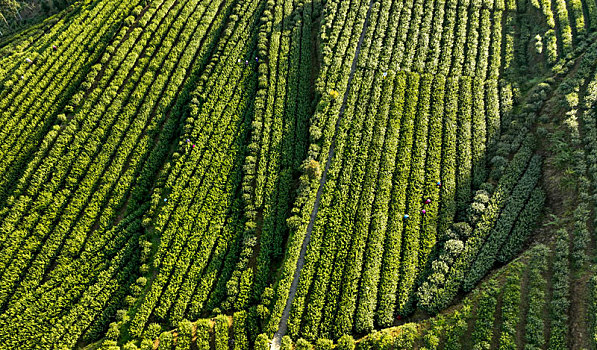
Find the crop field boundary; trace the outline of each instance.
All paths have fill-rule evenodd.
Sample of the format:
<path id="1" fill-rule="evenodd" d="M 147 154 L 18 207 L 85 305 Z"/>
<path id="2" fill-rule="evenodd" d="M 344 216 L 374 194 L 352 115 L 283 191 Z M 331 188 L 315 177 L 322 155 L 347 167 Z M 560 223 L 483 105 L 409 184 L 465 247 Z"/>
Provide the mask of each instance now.
<path id="1" fill-rule="evenodd" d="M 279 350 L 282 338 L 286 333 L 291 306 L 298 287 L 298 283 L 300 279 L 301 270 L 304 265 L 304 261 L 306 252 L 317 215 L 320 201 L 326 182 L 326 178 L 331 162 L 335 153 L 335 143 L 346 105 L 351 85 L 357 66 L 358 59 L 367 28 L 374 0 L 370 0 L 366 16 L 353 59 L 346 90 L 343 99 L 338 118 L 336 122 L 335 129 L 324 170 L 322 174 L 315 201 L 301 250 L 285 307 L 279 324 L 278 331 L 275 333 L 271 343 L 270 350 Z"/>

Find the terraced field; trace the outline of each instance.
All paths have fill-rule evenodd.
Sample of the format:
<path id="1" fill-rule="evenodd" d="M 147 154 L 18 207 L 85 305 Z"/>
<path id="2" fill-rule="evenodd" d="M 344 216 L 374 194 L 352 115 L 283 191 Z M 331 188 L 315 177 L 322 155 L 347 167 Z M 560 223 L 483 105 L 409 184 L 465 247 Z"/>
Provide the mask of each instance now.
<path id="1" fill-rule="evenodd" d="M 2 23 L 0 35 L 0 347 L 4 349 L 391 349 L 595 349 L 597 291 L 595 235 L 597 192 L 597 7 L 595 0 L 126 0 L 82 0 L 74 2 L 44 2 L 48 10 L 30 22 Z M 0 0 L 0 13 L 14 11 Z M 35 6 L 17 1 L 12 6 Z"/>

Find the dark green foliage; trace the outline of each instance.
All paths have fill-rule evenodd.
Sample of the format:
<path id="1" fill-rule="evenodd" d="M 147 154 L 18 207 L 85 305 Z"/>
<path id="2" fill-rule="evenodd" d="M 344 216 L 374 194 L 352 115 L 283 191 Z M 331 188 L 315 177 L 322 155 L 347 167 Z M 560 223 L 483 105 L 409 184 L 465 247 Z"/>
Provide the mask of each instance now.
<path id="1" fill-rule="evenodd" d="M 555 250 L 552 269 L 553 273 L 552 280 L 552 296 L 549 307 L 550 311 L 551 329 L 548 345 L 548 349 L 561 349 L 567 347 L 567 340 L 569 328 L 568 325 L 568 314 L 570 303 L 570 286 L 569 263 L 569 234 L 564 228 L 557 231 Z"/>
<path id="2" fill-rule="evenodd" d="M 315 344 L 315 350 L 331 350 L 333 346 L 333 341 L 329 339 L 321 339 L 321 338 L 317 340 Z"/>
<path id="3" fill-rule="evenodd" d="M 502 313 L 501 318 L 502 322 L 501 331 L 499 337 L 499 348 L 505 350 L 509 349 L 513 350 L 517 350 L 516 341 L 517 328 L 520 321 L 523 310 L 520 309 L 521 293 L 521 276 L 523 272 L 524 264 L 517 262 L 513 262 L 510 266 L 511 272 L 507 277 L 506 282 L 502 290 L 502 303 L 501 310 L 497 311 Z"/>
<path id="4" fill-rule="evenodd" d="M 173 336 L 171 332 L 163 332 L 159 337 L 159 339 L 158 350 L 171 350 L 173 347 Z"/>
<path id="5" fill-rule="evenodd" d="M 259 334 L 255 341 L 254 349 L 259 350 L 265 350 L 269 349 L 270 346 L 269 341 L 267 334 L 263 333 L 261 334 Z"/>
<path id="6" fill-rule="evenodd" d="M 208 350 L 210 347 L 210 325 L 208 320 L 200 320 L 196 322 L 196 338 L 197 336 L 196 345 L 199 350 Z"/>
<path id="7" fill-rule="evenodd" d="M 497 298 L 499 293 L 499 289 L 496 283 L 493 281 L 489 283 L 486 289 L 480 297 L 477 309 L 477 317 L 471 337 L 473 348 L 478 350 L 490 348 L 491 341 L 493 334 L 493 326 L 496 314 Z"/>
<path id="8" fill-rule="evenodd" d="M 567 345 L 571 271 L 587 267 L 597 159 L 595 111 L 597 85 L 592 82 L 597 58 L 595 0 L 352 0 L 302 1 L 177 0 L 95 1 L 43 0 L 34 4 L 53 17 L 9 36 L 0 33 L 0 325 L 0 344 L 7 348 L 72 348 L 102 340 L 105 349 L 151 349 L 157 340 L 161 349 L 267 349 L 274 333 L 288 325 L 281 349 L 430 349 L 488 348 L 493 339 L 504 349 L 514 348 L 515 330 L 522 318 L 516 307 L 521 297 L 530 305 L 523 335 L 527 349 L 562 348 Z M 530 257 L 538 266 L 529 266 L 529 296 L 520 296 L 520 275 L 510 270 L 502 290 L 501 309 L 496 311 L 498 286 L 493 282 L 459 311 L 426 322 L 387 329 L 419 309 L 435 314 L 449 306 L 461 292 L 473 291 L 498 263 L 507 264 L 525 249 L 540 218 L 547 197 L 541 187 L 542 163 L 535 145 L 548 139 L 561 152 L 555 157 L 578 201 L 568 233 L 559 233 L 555 255 L 548 345 L 544 343 L 545 252 Z M 26 9 L 14 0 L 0 0 L 0 31 L 13 26 Z M 562 138 L 551 131 L 564 113 Z M 466 333 L 473 310 L 476 317 L 470 336 Z M 491 327 L 499 314 L 501 327 Z M 543 143 L 541 155 L 552 151 Z"/>
<path id="9" fill-rule="evenodd" d="M 295 349 L 298 350 L 313 350 L 313 346 L 306 340 L 302 338 L 299 338 L 296 343 L 295 345 Z"/>
<path id="10" fill-rule="evenodd" d="M 549 249 L 543 245 L 539 245 L 532 248 L 530 253 L 531 257 L 529 264 L 530 269 L 529 272 L 528 291 L 527 296 L 528 308 L 524 335 L 525 339 L 525 349 L 528 350 L 542 349 L 545 343 L 545 338 L 544 334 L 545 322 L 543 318 L 543 313 L 546 302 L 546 290 L 547 284 L 544 275 L 547 269 L 547 260 L 550 253 Z"/>
<path id="11" fill-rule="evenodd" d="M 233 314 L 233 333 L 232 335 L 234 343 L 234 350 L 249 350 L 249 341 L 247 335 L 247 311 L 240 311 Z"/>
<path id="12" fill-rule="evenodd" d="M 189 320 L 184 320 L 178 323 L 178 333 L 176 343 L 176 350 L 186 350 L 191 348 L 192 337 L 193 329 L 193 325 Z"/>
<path id="13" fill-rule="evenodd" d="M 355 343 L 353 338 L 349 335 L 344 335 L 338 340 L 336 349 L 341 350 L 354 350 L 355 348 Z"/>
<path id="14" fill-rule="evenodd" d="M 229 322 L 227 316 L 221 315 L 215 318 L 215 323 L 213 331 L 214 335 L 214 345 L 216 350 L 222 350 L 229 349 L 229 341 L 234 338 L 230 338 L 229 327 Z"/>

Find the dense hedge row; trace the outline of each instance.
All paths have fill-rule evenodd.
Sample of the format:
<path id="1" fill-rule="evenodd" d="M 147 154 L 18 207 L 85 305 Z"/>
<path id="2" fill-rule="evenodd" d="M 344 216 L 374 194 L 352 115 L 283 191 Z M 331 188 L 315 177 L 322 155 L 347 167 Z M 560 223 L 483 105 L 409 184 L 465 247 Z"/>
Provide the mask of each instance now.
<path id="1" fill-rule="evenodd" d="M 490 269 L 496 260 L 501 248 L 511 234 L 513 227 L 527 203 L 539 179 L 541 172 L 540 162 L 536 160 L 529 163 L 529 168 L 519 180 L 503 207 L 498 219 L 486 238 L 486 242 L 479 250 L 476 257 L 463 281 L 463 288 L 467 291 L 471 290 L 476 284 Z M 532 203 L 531 208 L 539 211 L 541 208 Z"/>
<path id="2" fill-rule="evenodd" d="M 374 204 L 371 224 L 370 241 L 367 246 L 366 259 L 363 269 L 362 280 L 360 291 L 362 298 L 357 307 L 356 321 L 362 328 L 373 329 L 377 298 L 378 288 L 381 275 L 381 267 L 384 255 L 385 246 L 384 242 L 388 237 L 385 231 L 388 226 L 390 218 L 388 212 L 391 200 L 392 182 L 392 175 L 397 153 L 391 151 L 383 153 L 380 171 L 381 175 L 376 190 L 378 198 Z M 392 103 L 388 106 L 390 114 L 388 128 L 386 132 L 386 147 L 391 150 L 397 150 L 398 136 L 400 129 L 400 115 L 404 105 L 406 78 L 403 74 L 395 77 Z"/>
<path id="3" fill-rule="evenodd" d="M 11 244 L 3 245 L 3 285 L 2 296 L 4 317 L 14 318 L 10 314 L 20 313 L 23 322 L 34 315 L 35 310 L 45 309 L 49 334 L 42 342 L 74 344 L 86 330 L 92 340 L 101 333 L 118 306 L 115 302 L 126 294 L 139 255 L 130 244 L 136 239 L 140 226 L 138 213 L 123 220 L 123 206 L 127 201 L 135 211 L 148 192 L 148 184 L 143 182 L 145 177 L 154 172 L 165 154 L 161 149 L 173 134 L 174 117 L 168 124 L 162 111 L 175 100 L 185 70 L 174 70 L 190 63 L 199 42 L 189 47 L 191 30 L 182 31 L 180 25 L 154 36 L 151 26 L 162 22 L 166 29 L 172 22 L 162 20 L 166 12 L 162 2 L 156 2 L 142 15 L 137 7 L 133 12 L 138 18 L 127 19 L 127 25 L 148 26 L 148 34 L 142 35 L 140 28 L 123 27 L 102 56 L 103 69 L 95 65 L 78 93 L 72 96 L 64 110 L 68 115 L 58 118 L 60 123 L 46 138 L 15 187 L 13 207 L 3 213 L 7 226 L 4 232 L 11 237 Z M 58 59 L 47 59 L 41 69 L 55 69 L 61 60 L 69 59 L 74 68 L 84 62 L 68 56 L 64 50 L 83 50 L 90 40 L 104 40 L 111 26 L 87 26 L 88 34 L 77 37 L 85 43 L 60 45 L 56 50 L 48 48 L 47 54 Z M 93 9 L 95 14 L 85 12 L 84 16 L 108 23 L 114 21 L 136 5 L 132 2 L 121 4 L 105 2 Z M 59 303 L 53 303 L 49 291 L 62 279 L 62 286 L 51 293 L 55 294 L 68 289 L 63 276 L 69 276 L 71 289 Z M 71 259 L 86 251 L 80 258 L 105 250 L 104 261 L 93 259 L 87 263 Z M 153 54 L 143 46 L 149 39 L 165 44 Z M 28 229 L 38 232 L 19 248 L 19 257 L 14 248 L 22 243 L 21 237 Z M 142 68 L 158 64 L 173 68 L 160 73 Z M 35 344 L 27 338 L 45 332 L 22 332 L 21 342 Z M 33 302 L 36 295 L 43 295 L 37 306 L 27 305 L 23 300 Z M 90 58 L 101 53 L 102 45 L 88 52 Z M 120 221 L 124 226 L 108 231 L 109 226 Z M 69 74 L 77 71 L 64 67 L 58 74 Z M 155 89 L 151 94 L 144 92 L 151 83 Z M 22 120 L 20 125 L 34 127 L 34 122 L 28 124 Z M 176 36 L 180 41 L 177 47 L 172 44 Z M 142 53 L 149 54 L 147 58 L 137 60 Z M 49 80 L 49 70 L 40 76 Z M 32 106 L 22 104 L 23 111 Z M 29 311 L 25 313 L 20 312 L 26 307 Z"/>
<path id="4" fill-rule="evenodd" d="M 553 258 L 551 286 L 552 290 L 552 297 L 549 305 L 550 315 L 550 335 L 548 343 L 548 349 L 560 349 L 568 347 L 568 334 L 569 330 L 568 321 L 568 315 L 570 303 L 570 288 L 569 247 L 570 235 L 564 228 L 557 231 L 555 247 L 555 254 Z"/>
<path id="5" fill-rule="evenodd" d="M 161 206 L 153 221 L 155 233 L 160 235 L 160 245 L 156 248 L 152 263 L 157 273 L 149 287 L 140 298 L 139 302 L 128 311 L 131 316 L 130 323 L 126 326 L 134 336 L 141 336 L 151 314 L 158 320 L 168 320 L 170 324 L 175 325 L 186 316 L 193 318 L 197 315 L 199 306 L 208 296 L 204 294 L 196 296 L 191 303 L 197 284 L 213 284 L 213 276 L 200 275 L 202 270 L 208 262 L 218 264 L 222 263 L 223 258 L 209 261 L 209 256 L 199 253 L 212 248 L 219 234 L 234 234 L 233 230 L 224 230 L 220 233 L 219 226 L 224 220 L 223 213 L 228 203 L 225 198 L 221 198 L 215 193 L 229 193 L 236 180 L 234 177 L 223 177 L 224 171 L 234 166 L 234 135 L 225 131 L 228 126 L 243 130 L 234 111 L 224 109 L 225 103 L 212 107 L 221 114 L 221 124 L 210 129 L 212 133 L 226 136 L 199 143 L 201 130 L 211 101 L 207 101 L 199 111 L 191 106 L 186 128 L 188 132 L 185 137 L 203 145 L 211 153 L 205 154 L 182 140 L 174 165 L 162 188 L 155 189 L 153 194 L 154 206 Z M 220 70 L 221 81 L 211 86 L 213 94 L 224 87 L 227 79 L 233 77 L 243 77 L 250 80 L 251 73 L 235 65 L 216 64 L 217 60 L 214 56 L 206 68 L 206 75 L 213 69 Z M 228 23 L 228 29 L 238 26 L 248 31 L 251 26 L 243 23 L 255 23 L 256 8 L 250 6 L 246 8 L 238 7 L 233 10 L 237 13 L 247 14 L 235 22 Z M 243 49 L 248 50 L 247 46 L 240 45 L 218 53 L 218 57 L 222 60 L 236 58 Z M 201 11 L 193 12 L 198 16 L 204 13 L 218 23 L 227 12 L 218 13 L 217 8 L 200 7 Z M 224 30 L 220 45 L 243 35 L 242 31 Z M 202 189 L 209 190 L 210 194 L 196 194 L 193 190 L 202 181 L 219 185 Z M 192 231 L 204 229 L 207 225 L 211 225 L 202 243 L 197 236 L 187 241 Z M 200 155 L 210 158 L 213 153 L 220 154 L 221 149 L 228 149 L 227 158 L 209 162 Z M 248 89 L 244 95 L 237 95 L 236 107 L 242 108 L 251 92 Z M 195 221 L 187 221 L 185 228 L 190 231 L 182 233 L 176 223 L 188 217 L 193 217 Z M 222 96 L 234 94 L 231 88 L 226 86 Z M 202 160 L 184 166 L 186 158 Z M 211 210 L 206 210 L 199 215 L 200 208 L 209 203 Z M 202 92 L 200 83 L 193 95 L 199 97 Z M 200 179 L 194 175 L 194 171 L 205 171 Z M 210 143 L 217 144 L 222 148 L 208 148 Z M 215 163 L 221 167 L 216 171 L 210 165 Z M 209 288 L 200 288 L 201 293 L 209 292 Z M 202 259 L 192 259 L 193 256 L 202 256 Z M 237 119 L 236 127 L 230 119 Z M 194 7 L 184 7 L 189 11 Z M 182 185 L 185 190 L 178 190 Z M 201 42 L 194 42 L 197 46 Z"/>
<path id="6" fill-rule="evenodd" d="M 593 276 L 589 281 L 589 306 L 587 310 L 589 325 L 589 333 L 591 340 L 591 346 L 597 345 L 597 284 L 597 277 Z"/>
<path id="7" fill-rule="evenodd" d="M 242 189 L 247 221 L 244 230 L 243 257 L 238 261 L 231 278 L 227 283 L 227 297 L 222 306 L 226 310 L 244 308 L 249 300 L 260 298 L 268 283 L 273 282 L 271 272 L 273 262 L 282 256 L 282 241 L 287 232 L 286 218 L 293 198 L 294 186 L 292 175 L 298 171 L 306 152 L 307 126 L 306 116 L 311 113 L 308 89 L 308 79 L 298 78 L 310 76 L 311 64 L 310 59 L 312 47 L 306 43 L 311 34 L 312 11 L 317 11 L 307 4 L 282 2 L 276 4 L 270 1 L 264 11 L 259 37 L 257 62 L 259 81 L 255 104 L 255 114 L 251 131 L 251 141 L 247 147 L 249 153 L 245 159 Z M 251 291 L 249 298 L 239 295 L 240 279 L 250 273 L 246 261 L 250 256 L 258 254 L 254 279 L 249 287 Z M 301 20 L 294 24 L 290 13 L 301 16 Z M 257 238 L 259 242 L 259 252 L 255 251 Z M 286 28 L 279 32 L 278 27 Z"/>
<path id="8" fill-rule="evenodd" d="M 494 192 L 476 220 L 474 229 L 459 230 L 456 226 L 455 235 L 446 244 L 433 264 L 430 275 L 418 290 L 419 306 L 430 311 L 435 311 L 439 310 L 449 303 L 460 288 L 463 282 L 478 278 L 482 274 L 476 271 L 487 271 L 488 266 L 492 265 L 495 255 L 487 263 L 482 260 L 476 261 L 477 255 L 485 249 L 492 247 L 496 244 L 487 238 L 494 232 L 499 232 L 496 223 L 502 221 L 511 224 L 513 214 L 515 219 L 518 212 L 506 216 L 501 214 L 503 209 L 515 205 L 517 209 L 521 205 L 518 200 L 513 201 L 511 195 L 516 187 L 533 187 L 537 180 L 540 168 L 540 160 L 538 156 L 532 157 L 534 141 L 533 136 L 529 134 L 521 148 L 509 163 Z M 483 248 L 488 241 L 487 248 Z M 471 270 L 473 274 L 468 275 Z M 475 266 L 475 270 L 470 269 Z"/>
<path id="9" fill-rule="evenodd" d="M 531 235 L 536 226 L 539 217 L 545 201 L 545 194 L 543 190 L 539 188 L 535 188 L 531 194 L 524 208 L 520 213 L 516 222 L 510 234 L 507 239 L 501 247 L 497 256 L 497 261 L 504 263 L 509 261 L 522 251 L 524 244 Z"/>
<path id="10" fill-rule="evenodd" d="M 501 328 L 499 338 L 499 349 L 517 349 L 516 338 L 518 325 L 521 321 L 522 311 L 520 307 L 521 295 L 521 283 L 524 264 L 518 262 L 514 262 L 510 264 L 511 274 L 507 276 L 506 281 L 502 289 L 501 304 L 501 318 Z"/>
<path id="11" fill-rule="evenodd" d="M 72 101 L 67 102 L 73 94 L 79 93 L 81 83 L 93 77 L 97 64 L 92 67 L 93 62 L 98 62 L 111 39 L 114 45 L 119 45 L 122 35 L 130 29 L 125 27 L 118 31 L 113 27 L 122 22 L 135 6 L 136 2 L 121 4 L 117 2 L 105 1 L 97 6 L 83 6 L 77 16 L 57 23 L 31 47 L 17 58 L 9 56 L 2 66 L 7 68 L 3 89 L 0 93 L 0 105 L 2 125 L 0 132 L 0 140 L 8 147 L 1 151 L 0 164 L 2 175 L 0 182 L 0 198 L 6 199 L 26 167 L 26 162 L 36 153 L 38 141 L 48 134 L 55 134 L 54 124 L 62 124 L 57 116 L 67 104 L 67 109 L 74 107 Z M 86 50 L 84 45 L 91 45 L 96 50 Z"/>
<path id="12" fill-rule="evenodd" d="M 381 348 L 412 349 L 416 343 L 416 348 L 431 350 L 440 348 L 449 350 L 473 348 L 478 349 L 486 349 L 496 341 L 499 348 L 510 349 L 518 349 L 517 332 L 521 328 L 525 349 L 539 349 L 545 344 L 544 329 L 544 308 L 546 304 L 546 282 L 545 275 L 551 250 L 543 245 L 539 245 L 532 248 L 520 258 L 498 271 L 485 283 L 465 298 L 458 307 L 445 314 L 441 314 L 423 322 L 411 323 L 381 331 L 375 331 L 356 341 L 350 335 L 345 335 L 334 341 L 320 337 L 310 341 L 300 337 L 295 343 L 287 336 L 283 337 L 281 349 L 376 349 Z M 164 344 L 177 344 L 166 349 L 188 349 L 187 345 L 189 336 L 197 337 L 194 343 L 200 349 L 208 349 L 211 341 L 212 348 L 241 349 L 247 348 L 268 349 L 270 340 L 266 334 L 255 335 L 255 343 L 248 344 L 247 331 L 249 327 L 245 311 L 235 313 L 233 318 L 219 316 L 211 320 L 202 320 L 192 323 L 185 321 L 181 322 L 178 329 L 173 332 L 164 332 L 159 337 L 160 347 Z M 528 273 L 527 286 L 523 287 L 523 280 Z M 137 349 L 131 342 L 131 349 Z M 527 305 L 526 309 L 519 306 Z"/>
<path id="13" fill-rule="evenodd" d="M 351 316 L 355 306 L 353 296 L 358 287 L 355 283 L 355 279 L 346 278 L 341 282 L 339 272 L 335 266 L 345 266 L 345 275 L 352 275 L 356 277 L 360 274 L 363 245 L 363 241 L 356 238 L 369 233 L 359 228 L 358 221 L 354 225 L 354 243 L 346 247 L 335 260 L 329 256 L 335 253 L 333 238 L 322 242 L 321 235 L 331 231 L 353 229 L 348 225 L 344 228 L 336 227 L 324 231 L 323 227 L 316 223 L 313 229 L 313 235 L 306 257 L 306 264 L 302 271 L 297 296 L 301 302 L 293 305 L 290 321 L 292 326 L 303 312 L 301 304 L 307 291 L 304 287 L 313 283 L 313 288 L 310 293 L 308 309 L 305 313 L 304 336 L 309 339 L 315 339 L 321 320 L 329 325 L 323 332 L 331 332 L 331 327 L 335 325 L 336 329 L 345 329 L 352 326 L 352 321 L 345 319 Z M 359 192 L 361 187 L 351 188 L 350 175 L 369 185 L 362 184 L 363 196 L 371 195 L 374 186 L 375 172 L 365 175 L 366 166 L 369 162 L 367 155 L 370 149 L 380 149 L 383 145 L 383 141 L 385 125 L 383 112 L 374 118 L 363 118 L 364 112 L 353 115 L 351 110 L 346 110 L 342 123 L 348 123 L 353 117 L 352 124 L 356 132 L 347 130 L 348 134 L 339 135 L 335 147 L 340 158 L 345 152 L 349 154 L 343 174 L 337 179 L 337 169 L 331 164 L 328 183 L 338 183 L 338 190 L 324 193 L 318 217 L 319 222 L 331 221 L 339 224 L 344 216 L 352 216 L 358 209 L 364 218 L 368 218 L 371 212 L 370 201 L 359 202 L 359 195 L 349 195 L 355 191 Z M 325 303 L 334 303 L 341 300 L 346 301 L 338 310 L 336 320 L 332 321 L 333 313 L 322 314 Z M 317 258 L 311 258 L 322 245 L 327 248 L 320 251 L 323 256 L 318 275 L 312 278 Z M 374 78 L 373 74 L 365 74 L 355 73 L 354 79 L 370 86 Z M 353 97 L 366 100 L 354 108 L 360 110 L 366 108 L 369 98 L 359 93 Z M 369 158 L 371 163 L 379 164 L 381 153 L 371 151 L 373 156 Z M 390 80 L 384 87 L 380 87 L 372 92 L 379 96 L 382 89 L 392 91 Z M 328 203 L 335 195 L 338 206 L 328 212 Z M 372 9 L 371 18 L 377 18 L 379 11 L 387 11 L 387 8 L 380 7 L 376 10 Z M 372 39 L 373 31 L 363 39 L 368 46 Z M 330 279 L 335 281 L 330 285 L 333 289 L 327 291 L 327 296 L 323 297 Z M 373 128 L 379 131 L 373 139 Z M 375 80 L 380 81 L 382 76 L 376 75 Z M 291 334 L 299 329 L 290 328 Z M 375 164 L 370 170 L 378 169 Z M 351 236 L 341 236 L 343 240 Z M 369 106 L 376 109 L 375 103 Z M 340 296 L 341 286 L 344 294 Z M 343 260 L 342 255 L 349 258 Z M 376 100 L 371 97 L 371 103 Z M 360 144 L 364 146 L 357 149 Z M 346 146 L 347 151 L 342 150 Z M 329 219 L 325 216 L 329 213 Z"/>
<path id="14" fill-rule="evenodd" d="M 588 48 L 580 39 L 594 23 L 595 4 L 559 0 L 551 1 L 432 0 L 306 2 L 302 1 L 162 0 L 123 3 L 104 0 L 60 21 L 43 36 L 44 43 L 23 43 L 20 61 L 0 67 L 0 163 L 0 238 L 0 338 L 14 348 L 31 344 L 70 346 L 105 335 L 104 347 L 149 348 L 157 338 L 162 348 L 188 349 L 195 336 L 198 348 L 222 349 L 265 348 L 286 313 L 290 338 L 283 338 L 282 347 L 329 349 L 340 338 L 337 348 L 412 347 L 419 333 L 413 325 L 404 326 L 399 333 L 377 332 L 357 344 L 346 334 L 369 332 L 378 327 L 389 327 L 419 307 L 434 313 L 451 303 L 459 290 L 471 291 L 497 262 L 506 263 L 520 252 L 539 217 L 546 197 L 538 185 L 542 160 L 534 155 L 533 124 L 548 89 L 531 91 L 528 104 L 518 107 L 529 83 L 510 80 L 528 64 L 541 61 L 544 43 L 548 63 Z M 521 319 L 515 311 L 519 280 L 510 275 L 501 298 L 503 309 L 495 311 L 498 289 L 490 288 L 481 302 L 472 343 L 485 348 L 493 338 L 487 326 L 501 312 L 500 347 L 513 347 L 513 328 Z M 576 212 L 571 255 L 578 268 L 586 261 L 592 161 L 577 153 L 583 200 Z M 446 323 L 437 318 L 423 340 L 429 349 L 438 347 L 441 338 L 462 340 L 469 309 Z M 563 320 L 554 318 L 551 348 L 561 346 Z M 554 288 L 553 310 L 564 312 L 565 287 Z M 574 145 L 594 157 L 595 150 L 573 129 Z M 225 316 L 193 323 L 184 320 L 223 312 L 234 315 L 232 325 Z M 575 90 L 582 84 L 569 82 L 568 109 L 577 110 Z M 546 21 L 534 28 L 530 11 L 541 10 Z M 595 115 L 586 105 L 582 121 L 589 126 Z M 564 261 L 557 276 L 566 286 Z M 580 64 L 580 75 L 592 70 L 592 64 Z M 569 69 L 573 64 L 563 62 L 553 69 Z M 540 271 L 531 272 L 530 281 L 539 280 Z M 585 63 L 596 57 L 587 50 Z M 320 47 L 310 45 L 317 34 Z"/>
<path id="15" fill-rule="evenodd" d="M 484 154 L 488 141 L 494 142 L 499 128 L 499 94 L 491 94 L 489 88 L 498 84 L 483 81 L 487 75 L 497 77 L 501 60 L 489 56 L 500 56 L 500 46 L 492 41 L 492 34 L 500 33 L 501 21 L 492 26 L 492 20 L 501 17 L 492 10 L 502 11 L 499 4 L 474 4 L 475 8 L 483 8 L 479 14 L 469 14 L 468 4 L 432 3 L 440 11 L 446 11 L 445 21 L 423 10 L 425 1 L 409 1 L 396 5 L 383 1 L 350 6 L 346 3 L 331 3 L 324 7 L 322 32 L 322 68 L 315 88 L 321 99 L 311 122 L 311 144 L 304 171 L 302 190 L 295 204 L 294 215 L 289 221 L 291 229 L 289 248 L 281 284 L 276 287 L 275 305 L 268 329 L 272 332 L 287 302 L 284 291 L 298 275 L 295 262 L 304 246 L 305 266 L 301 266 L 296 297 L 291 294 L 289 330 L 294 337 L 303 336 L 313 340 L 319 335 L 337 337 L 351 330 L 370 330 L 375 324 L 390 325 L 395 313 L 407 314 L 412 310 L 416 277 L 426 265 L 437 235 L 450 225 L 453 216 L 457 211 L 464 212 L 473 188 L 485 181 Z M 468 75 L 479 75 L 480 79 L 458 78 L 436 84 L 422 79 L 415 95 L 407 85 L 405 99 L 412 106 L 397 106 L 400 116 L 397 162 L 395 174 L 382 172 L 377 183 L 384 183 L 391 176 L 398 184 L 372 197 L 378 175 L 374 172 L 363 173 L 363 168 L 376 169 L 387 160 L 365 156 L 371 154 L 392 154 L 384 150 L 383 143 L 392 142 L 392 129 L 380 128 L 373 117 L 368 124 L 352 113 L 376 108 L 367 96 L 387 96 L 386 84 L 378 83 L 394 79 L 392 68 L 408 69 L 412 66 L 422 69 L 434 64 L 443 67 L 444 74 L 465 69 Z M 453 139 L 454 150 L 431 144 L 427 139 L 433 131 L 432 143 L 442 142 L 437 134 L 450 139 L 450 123 L 467 138 Z M 435 118 L 410 119 L 406 111 L 418 109 L 412 96 L 422 97 L 422 108 L 435 98 L 433 114 L 424 108 L 418 113 Z M 453 116 L 453 122 L 437 119 L 444 109 L 443 97 L 444 85 L 449 94 L 459 94 L 459 90 L 468 92 L 454 102 L 452 95 L 446 94 L 446 114 Z M 429 36 L 441 38 L 442 47 L 436 48 L 438 55 L 425 53 Z M 350 34 L 333 25 L 338 19 L 355 24 Z M 372 69 L 390 67 L 380 80 L 373 72 L 361 71 L 361 67 Z M 356 56 L 348 41 L 360 36 L 359 52 Z M 384 250 L 381 261 L 371 255 L 382 246 L 391 246 L 391 250 Z M 360 289 L 356 285 L 363 263 L 366 282 Z M 451 46 L 467 48 L 444 55 L 438 53 Z M 317 221 L 311 221 L 310 213 L 317 197 Z M 419 206 L 420 196 L 432 199 L 429 207 Z M 389 208 L 387 218 L 376 213 L 378 199 L 380 209 Z M 447 27 L 429 29 L 430 24 L 443 22 Z M 432 174 L 416 172 L 431 164 Z M 453 209 L 438 203 L 451 201 L 456 196 Z M 326 183 L 321 189 L 318 180 L 324 174 Z M 339 312 L 321 313 L 323 309 L 334 310 L 337 303 Z M 390 45 L 380 46 L 375 38 L 383 39 Z M 344 227 L 355 228 L 352 238 Z M 379 271 L 378 262 L 390 268 Z M 420 214 L 425 207 L 432 215 Z M 442 187 L 431 186 L 440 179 Z M 378 321 L 371 316 L 377 308 Z M 459 28 L 454 37 L 450 28 Z M 371 138 L 371 131 L 382 138 Z M 469 27 L 467 20 L 470 15 L 473 22 Z M 381 112 L 388 105 L 382 101 Z M 351 63 L 357 70 L 349 72 Z M 486 119 L 492 129 L 486 130 Z M 334 152 L 328 162 L 331 146 Z M 410 220 L 402 220 L 406 212 Z M 466 57 L 481 57 L 478 61 Z M 344 173 L 337 174 L 340 165 Z M 349 264 L 342 270 L 346 258 Z M 396 16 L 388 16 L 394 10 Z"/>
<path id="16" fill-rule="evenodd" d="M 445 338 L 443 342 L 444 344 L 444 349 L 449 350 L 457 350 L 462 349 L 462 342 L 464 338 L 469 336 L 468 329 L 468 321 L 472 315 L 472 310 L 471 301 L 468 299 L 463 302 L 463 309 L 455 311 L 452 317 L 454 322 L 447 328 Z"/>
<path id="17" fill-rule="evenodd" d="M 340 75 L 341 80 L 334 74 L 342 71 L 347 72 L 353 61 L 347 57 L 353 57 L 357 46 L 349 43 L 357 43 L 367 14 L 367 6 L 349 6 L 351 2 L 331 2 L 323 9 L 322 18 L 322 29 L 320 33 L 322 58 L 320 75 L 316 82 L 316 94 L 321 97 L 310 123 L 310 144 L 307 159 L 303 164 L 304 174 L 300 177 L 299 193 L 288 221 L 290 232 L 285 257 L 278 280 L 274 302 L 266 330 L 272 333 L 277 330 L 283 311 L 287 307 L 290 287 L 293 282 L 301 249 L 307 236 L 306 232 L 312 212 L 307 208 L 313 208 L 319 183 L 319 179 L 323 171 L 334 131 L 330 126 L 336 124 L 340 104 L 336 102 L 338 91 L 345 93 L 349 78 L 348 74 Z M 350 23 L 354 23 L 354 33 L 342 30 L 337 26 L 333 26 L 337 16 Z M 329 109 L 335 111 L 330 120 L 326 119 L 326 113 Z M 332 59 L 334 46 L 336 53 L 342 59 Z"/>
<path id="18" fill-rule="evenodd" d="M 499 312 L 496 308 L 498 295 L 500 291 L 496 281 L 491 281 L 484 292 L 481 294 L 476 312 L 476 318 L 471 336 L 471 341 L 474 349 L 486 349 L 491 347 L 491 342 L 493 335 L 494 327 L 493 327 L 497 312 Z"/>
<path id="19" fill-rule="evenodd" d="M 545 276 L 548 266 L 547 262 L 549 257 L 550 251 L 545 245 L 538 245 L 531 249 L 529 265 L 528 290 L 526 297 L 528 305 L 528 310 L 526 316 L 526 323 L 524 333 L 525 345 L 525 349 L 531 350 L 542 349 L 545 343 L 545 337 L 544 333 L 545 325 L 545 320 L 543 319 L 546 302 L 546 291 L 547 285 Z"/>

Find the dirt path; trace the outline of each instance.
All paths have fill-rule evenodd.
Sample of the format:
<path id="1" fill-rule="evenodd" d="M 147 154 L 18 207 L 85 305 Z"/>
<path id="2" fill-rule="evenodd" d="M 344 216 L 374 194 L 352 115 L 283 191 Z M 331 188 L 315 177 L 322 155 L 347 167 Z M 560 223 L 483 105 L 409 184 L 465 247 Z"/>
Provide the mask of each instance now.
<path id="1" fill-rule="evenodd" d="M 340 123 L 342 119 L 347 102 L 348 94 L 350 90 L 353 77 L 357 67 L 357 63 L 361 48 L 367 28 L 372 7 L 373 0 L 370 0 L 366 16 L 354 56 L 352 62 L 351 69 L 346 90 L 340 110 L 338 119 L 335 126 L 335 130 L 323 173 L 321 178 L 314 205 L 301 250 L 285 308 L 280 321 L 278 330 L 275 334 L 269 350 L 280 350 L 282 336 L 286 335 L 288 319 L 293 299 L 296 293 L 301 271 L 304 265 L 304 261 L 306 252 L 317 215 L 320 201 L 326 181 L 327 174 L 332 160 L 335 153 L 335 145 Z"/>

